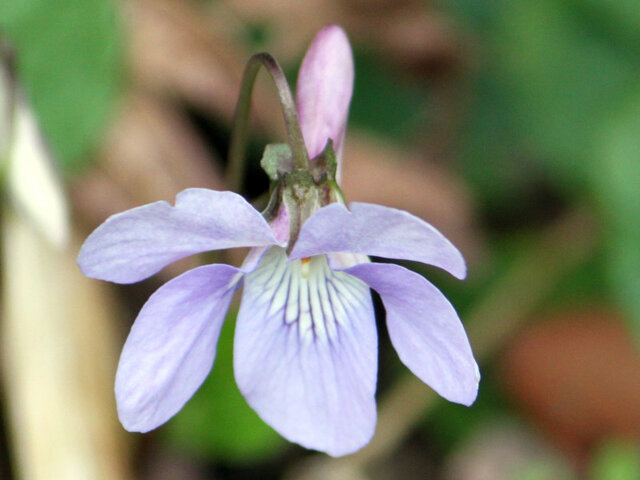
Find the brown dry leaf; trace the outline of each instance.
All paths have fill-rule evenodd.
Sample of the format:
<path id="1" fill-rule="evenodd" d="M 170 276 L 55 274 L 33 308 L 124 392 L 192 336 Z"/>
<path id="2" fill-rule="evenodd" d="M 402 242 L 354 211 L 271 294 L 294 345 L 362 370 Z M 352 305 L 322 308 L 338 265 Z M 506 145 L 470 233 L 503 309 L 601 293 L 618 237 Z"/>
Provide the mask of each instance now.
<path id="1" fill-rule="evenodd" d="M 217 2 L 208 10 L 201 4 L 176 0 L 129 0 L 126 5 L 128 9 L 131 66 L 134 80 L 141 89 L 172 98 L 178 98 L 214 118 L 219 118 L 230 125 L 244 67 L 252 52 L 243 44 L 241 33 L 245 27 L 241 19 L 236 16 L 225 6 L 225 2 Z M 260 125 L 275 125 L 279 109 L 276 94 L 266 95 L 266 86 L 258 82 L 253 108 L 254 114 Z"/>
<path id="2" fill-rule="evenodd" d="M 87 230 L 94 228 L 111 215 L 123 211 L 136 205 L 135 201 L 125 189 L 117 183 L 100 167 L 95 167 L 74 180 L 70 186 L 70 193 L 77 216 L 81 223 L 87 226 Z"/>
<path id="3" fill-rule="evenodd" d="M 166 103 L 152 97 L 141 95 L 131 95 L 127 100 L 106 137 L 102 151 L 99 155 L 99 166 L 78 181 L 74 189 L 76 204 L 86 218 L 90 218 L 94 226 L 110 215 L 121 211 L 123 206 L 128 208 L 161 199 L 172 200 L 179 191 L 189 187 L 223 189 L 222 175 L 211 152 L 189 124 L 186 117 Z"/>
<path id="4" fill-rule="evenodd" d="M 126 188 L 137 202 L 144 203 L 162 198 L 172 198 L 181 190 L 188 187 L 202 187 L 216 189 L 222 189 L 224 185 L 218 159 L 214 157 L 215 153 L 205 145 L 202 139 L 191 126 L 186 116 L 177 110 L 172 105 L 157 98 L 141 95 L 131 95 L 121 113 L 121 116 L 108 135 L 103 154 L 102 166 L 118 183 Z"/>
<path id="5" fill-rule="evenodd" d="M 609 435 L 626 435 L 634 439 L 640 435 L 640 355 L 618 315 L 601 307 L 558 313 L 531 328 L 514 340 L 502 360 L 504 386 L 514 399 L 522 405 L 548 433 L 572 453 L 582 456 L 598 441 Z"/>
<path id="6" fill-rule="evenodd" d="M 126 3 L 129 34 L 129 43 L 133 80 L 145 89 L 174 96 L 182 96 L 195 105 L 199 105 L 226 118 L 231 118 L 235 105 L 235 98 L 243 68 L 242 51 L 235 51 L 234 46 L 210 27 L 202 13 L 197 11 L 197 3 L 171 0 L 130 0 Z"/>
<path id="7" fill-rule="evenodd" d="M 222 7 L 214 7 L 210 10 L 214 16 L 227 7 L 243 22 L 260 25 L 267 29 L 266 48 L 280 60 L 287 63 L 301 57 L 305 49 L 317 31 L 325 25 L 334 23 L 342 25 L 355 43 L 361 43 L 378 50 L 397 63 L 413 70 L 426 64 L 447 62 L 458 57 L 457 33 L 447 17 L 419 1 L 411 0 L 348 0 L 314 0 L 303 2 L 289 2 L 285 0 L 231 0 Z"/>
<path id="8" fill-rule="evenodd" d="M 376 49 L 389 60 L 402 69 L 412 71 L 427 77 L 434 73 L 447 71 L 458 63 L 462 57 L 462 44 L 458 31 L 452 23 L 449 17 L 433 9 L 429 9 L 423 2 L 388 3 L 376 10 L 364 1 L 362 5 L 352 7 L 347 25 L 350 34 L 356 42 L 361 41 L 365 44 Z"/>
<path id="9" fill-rule="evenodd" d="M 452 240 L 468 256 L 472 257 L 480 251 L 480 235 L 474 227 L 473 218 L 474 207 L 470 195 L 462 181 L 437 164 L 428 162 L 415 153 L 398 149 L 367 136 L 351 132 L 347 135 L 342 180 L 342 187 L 348 201 L 360 201 L 376 203 L 406 210 L 430 222 Z"/>
<path id="10" fill-rule="evenodd" d="M 345 26 L 346 11 L 340 1 L 334 0 L 307 0 L 303 2 L 293 2 L 285 0 L 230 0 L 224 3 L 225 7 L 230 9 L 242 22 L 264 26 L 268 32 L 266 50 L 273 54 L 280 62 L 287 64 L 298 58 L 302 57 L 306 48 L 319 29 L 328 24 L 337 23 Z M 219 9 L 212 9 L 212 13 L 216 13 Z"/>

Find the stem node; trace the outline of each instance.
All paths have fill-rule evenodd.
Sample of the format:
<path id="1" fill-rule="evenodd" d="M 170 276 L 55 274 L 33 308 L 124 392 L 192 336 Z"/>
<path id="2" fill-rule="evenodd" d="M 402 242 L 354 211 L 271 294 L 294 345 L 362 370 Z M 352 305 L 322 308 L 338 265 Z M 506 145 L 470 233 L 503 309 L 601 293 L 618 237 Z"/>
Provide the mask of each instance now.
<path id="1" fill-rule="evenodd" d="M 231 190 L 240 191 L 244 174 L 244 163 L 248 133 L 249 117 L 253 87 L 260 67 L 265 67 L 275 84 L 278 91 L 286 127 L 288 143 L 291 149 L 296 167 L 302 169 L 308 169 L 309 160 L 300 125 L 294 99 L 284 74 L 277 61 L 269 53 L 257 53 L 250 58 L 244 72 L 235 113 L 228 158 L 227 176 L 228 186 Z"/>

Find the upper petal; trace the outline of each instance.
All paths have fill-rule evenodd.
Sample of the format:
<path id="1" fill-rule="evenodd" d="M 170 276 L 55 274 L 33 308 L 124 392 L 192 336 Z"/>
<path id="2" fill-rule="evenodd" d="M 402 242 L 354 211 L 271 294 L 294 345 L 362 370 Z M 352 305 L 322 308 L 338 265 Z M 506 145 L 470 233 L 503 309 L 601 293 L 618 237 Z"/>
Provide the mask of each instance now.
<path id="1" fill-rule="evenodd" d="M 461 322 L 455 310 L 443 294 L 423 277 L 399 265 L 370 263 L 357 265 L 344 271 L 359 278 L 380 294 L 387 313 L 387 324 L 391 340 L 402 362 L 417 376 L 445 398 L 453 402 L 469 405 L 475 401 L 480 375 L 468 339 Z"/>
<path id="2" fill-rule="evenodd" d="M 322 28 L 307 51 L 299 72 L 297 84 L 297 106 L 302 131 L 310 158 L 313 158 L 322 152 L 328 140 L 332 138 L 339 161 L 341 156 L 349 107 L 353 89 L 354 71 L 352 52 L 347 36 L 339 26 L 333 25 Z"/>
<path id="3" fill-rule="evenodd" d="M 169 263 L 184 257 L 205 251 L 244 246 L 264 246 L 278 243 L 265 219 L 241 196 L 234 193 L 193 188 L 185 190 L 178 194 L 174 206 L 162 201 L 138 207 L 110 217 L 87 238 L 79 253 L 78 262 L 84 274 L 90 277 L 121 283 L 132 283 L 148 277 L 156 273 Z"/>
<path id="4" fill-rule="evenodd" d="M 245 287 L 236 327 L 234 349 L 234 368 L 237 383 L 243 395 L 264 421 L 288 439 L 309 448 L 327 452 L 331 455 L 343 455 L 359 449 L 369 441 L 374 431 L 376 418 L 375 395 L 377 368 L 377 334 L 369 287 L 354 277 L 330 270 L 324 256 L 311 259 L 304 265 L 301 261 L 287 262 L 283 249 L 274 246 L 264 257 L 259 267 L 245 277 Z"/>
<path id="5" fill-rule="evenodd" d="M 207 265 L 189 271 L 165 284 L 150 297 L 136 319 L 122 351 L 116 377 L 115 390 L 119 417 L 124 427 L 130 431 L 146 432 L 159 426 L 177 413 L 203 382 L 211 369 L 214 360 L 219 333 L 230 302 L 241 275 L 238 269 L 225 265 Z"/>
<path id="6" fill-rule="evenodd" d="M 333 203 L 316 211 L 310 219 L 305 222 L 290 256 L 292 260 L 330 252 L 347 252 L 391 258 L 417 261 L 442 268 L 458 278 L 464 278 L 466 274 L 466 265 L 461 254 L 452 243 L 430 224 L 405 211 L 373 204 L 352 202 L 349 211 L 343 204 Z"/>

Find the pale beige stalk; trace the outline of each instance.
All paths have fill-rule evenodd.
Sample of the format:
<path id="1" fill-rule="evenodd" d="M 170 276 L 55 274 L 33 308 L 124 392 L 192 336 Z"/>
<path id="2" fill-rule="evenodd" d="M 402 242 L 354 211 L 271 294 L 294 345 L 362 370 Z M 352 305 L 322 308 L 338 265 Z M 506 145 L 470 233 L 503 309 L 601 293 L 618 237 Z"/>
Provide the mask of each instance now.
<path id="1" fill-rule="evenodd" d="M 79 246 L 69 241 L 68 212 L 62 185 L 54 170 L 37 130 L 34 119 L 23 104 L 18 102 L 17 109 L 10 109 L 11 135 L 6 139 L 4 157 L 7 161 L 9 202 L 5 202 L 1 216 L 1 300 L 2 310 L 0 320 L 2 378 L 10 445 L 17 480 L 127 480 L 131 478 L 124 452 L 123 434 L 115 415 L 113 381 L 116 358 L 113 303 L 105 286 L 82 276 L 74 259 Z M 15 89 L 0 88 L 2 102 L 15 98 Z"/>

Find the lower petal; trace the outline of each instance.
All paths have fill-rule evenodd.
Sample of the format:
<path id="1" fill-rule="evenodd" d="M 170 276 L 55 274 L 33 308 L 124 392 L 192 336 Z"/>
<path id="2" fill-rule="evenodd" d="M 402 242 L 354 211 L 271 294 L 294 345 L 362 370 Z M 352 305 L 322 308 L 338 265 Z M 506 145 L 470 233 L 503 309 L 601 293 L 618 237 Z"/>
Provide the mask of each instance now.
<path id="1" fill-rule="evenodd" d="M 422 276 L 398 265 L 370 263 L 357 265 L 344 271 L 359 278 L 379 293 L 387 311 L 387 325 L 392 343 L 403 363 L 417 376 L 447 400 L 467 405 L 473 404 L 477 395 L 480 375 L 466 334 L 456 311 L 443 294 Z"/>
<path id="2" fill-rule="evenodd" d="M 245 289 L 236 327 L 234 351 L 234 365 L 236 380 L 242 393 L 263 420 L 288 439 L 309 448 L 323 451 L 335 456 L 351 453 L 365 445 L 373 434 L 376 418 L 375 395 L 377 371 L 377 336 L 374 313 L 369 288 L 359 280 L 342 272 L 335 272 L 330 269 L 324 256 L 288 262 L 283 249 L 274 246 L 264 257 L 259 267 L 245 277 Z"/>
<path id="3" fill-rule="evenodd" d="M 117 373 L 115 389 L 119 416 L 124 427 L 130 431 L 147 432 L 164 423 L 178 412 L 204 381 L 211 369 L 215 357 L 217 341 L 226 312 L 241 275 L 236 268 L 225 265 L 207 265 L 189 271 L 165 284 L 152 295 L 140 312 L 132 328 L 121 355 Z"/>

